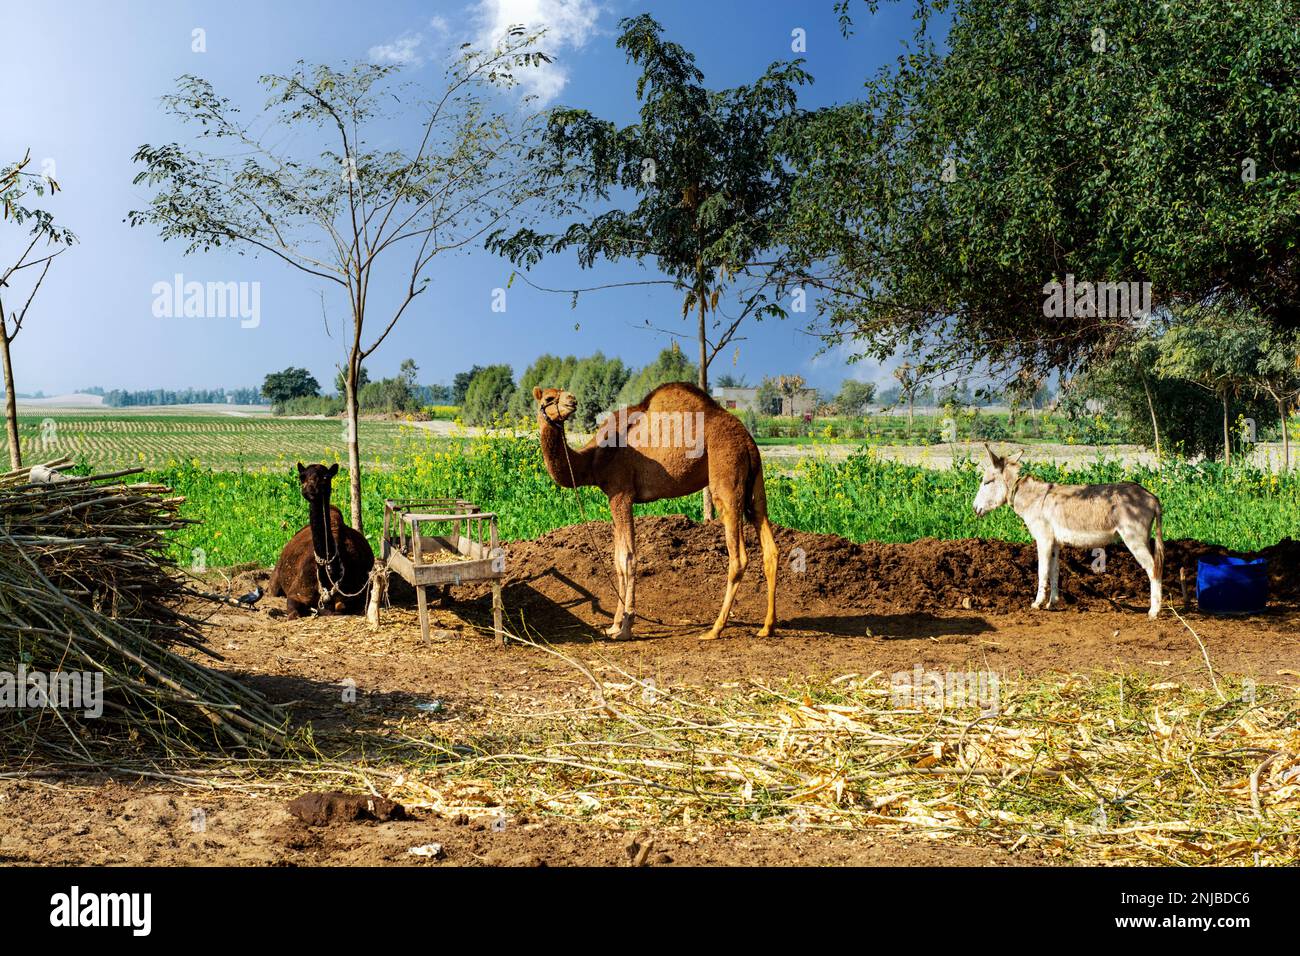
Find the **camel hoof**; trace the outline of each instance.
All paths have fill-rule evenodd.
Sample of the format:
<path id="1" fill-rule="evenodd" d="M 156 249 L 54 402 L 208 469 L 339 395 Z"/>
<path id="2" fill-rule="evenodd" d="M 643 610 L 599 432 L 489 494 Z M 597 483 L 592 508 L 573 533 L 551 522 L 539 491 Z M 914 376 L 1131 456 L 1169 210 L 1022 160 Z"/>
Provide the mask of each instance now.
<path id="1" fill-rule="evenodd" d="M 699 641 L 709 641 L 719 639 L 719 632 L 711 630 L 702 634 L 698 638 Z"/>
<path id="2" fill-rule="evenodd" d="M 1159 615 L 1159 608 L 1149 610 L 1147 617 L 1151 620 L 1156 620 Z"/>
<path id="3" fill-rule="evenodd" d="M 756 637 L 763 638 L 771 637 L 773 634 L 773 629 L 769 627 L 765 627 L 756 632 Z"/>
<path id="4" fill-rule="evenodd" d="M 631 624 L 625 621 L 624 623 L 616 625 L 612 625 L 604 631 L 606 636 L 612 640 L 626 639 L 631 637 L 632 629 Z"/>

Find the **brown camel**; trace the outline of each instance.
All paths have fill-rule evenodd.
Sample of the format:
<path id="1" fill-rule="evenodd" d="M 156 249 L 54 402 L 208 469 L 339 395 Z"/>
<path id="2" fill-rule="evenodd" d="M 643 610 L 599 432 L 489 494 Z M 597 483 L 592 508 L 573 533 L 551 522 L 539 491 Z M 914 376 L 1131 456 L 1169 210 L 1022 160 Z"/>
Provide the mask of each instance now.
<path id="1" fill-rule="evenodd" d="M 768 589 L 765 621 L 757 636 L 766 637 L 773 633 L 778 552 L 767 514 L 764 480 L 758 447 L 740 420 L 694 385 L 673 381 L 652 390 L 640 404 L 611 414 L 588 444 L 579 450 L 568 448 L 563 425 L 576 409 L 576 399 L 564 390 L 535 388 L 542 451 L 549 473 L 560 487 L 595 485 L 608 496 L 614 528 L 614 558 L 618 596 L 613 625 L 605 632 L 612 638 L 630 637 L 635 615 L 635 549 L 633 504 L 687 495 L 708 486 L 723 523 L 729 559 L 727 582 L 719 617 L 701 639 L 716 639 L 727 623 L 737 588 L 748 564 L 741 521 L 746 517 L 758 528 Z"/>
<path id="2" fill-rule="evenodd" d="M 364 535 L 345 524 L 340 510 L 330 504 L 332 481 L 339 467 L 317 464 L 305 467 L 297 463 L 302 495 L 309 502 L 309 523 L 285 545 L 270 580 L 268 594 L 286 597 L 287 618 L 296 619 L 316 609 L 320 615 L 333 612 L 358 613 L 364 609 L 369 576 L 374 564 L 374 554 Z M 321 603 L 323 592 L 328 599 Z"/>

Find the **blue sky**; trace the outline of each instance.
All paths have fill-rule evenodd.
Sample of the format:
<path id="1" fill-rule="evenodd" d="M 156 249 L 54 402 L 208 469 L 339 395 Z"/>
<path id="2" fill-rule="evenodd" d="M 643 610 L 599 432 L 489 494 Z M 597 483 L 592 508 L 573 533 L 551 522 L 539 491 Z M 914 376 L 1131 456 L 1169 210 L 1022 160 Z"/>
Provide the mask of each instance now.
<path id="1" fill-rule="evenodd" d="M 444 68 L 440 53 L 454 43 L 489 36 L 495 24 L 543 20 L 551 27 L 546 47 L 557 60 L 531 87 L 551 103 L 582 107 L 624 123 L 635 119 L 634 71 L 614 45 L 619 18 L 648 10 L 664 25 L 668 36 L 693 51 L 710 87 L 748 83 L 775 60 L 790 59 L 792 30 L 806 32 L 806 67 L 817 80 L 802 99 L 808 108 L 853 99 L 867 76 L 896 57 L 912 31 L 911 4 L 889 6 L 873 18 L 862 5 L 853 37 L 841 37 L 832 2 L 631 0 L 480 0 L 429 3 L 101 2 L 74 0 L 58 4 L 6 3 L 6 55 L 1 61 L 0 161 L 10 162 L 30 148 L 35 170 L 49 165 L 64 190 L 47 205 L 81 240 L 54 265 L 13 348 L 19 392 L 63 393 L 85 386 L 136 388 L 259 386 L 266 373 L 290 365 L 306 366 L 326 385 L 343 355 L 341 294 L 326 289 L 326 310 L 335 321 L 333 338 L 322 331 L 322 283 L 270 258 L 217 252 L 184 256 L 182 245 L 123 222 L 128 210 L 145 206 L 148 191 L 132 185 L 134 149 L 187 137 L 157 103 L 182 73 L 197 73 L 249 112 L 263 103 L 258 75 L 289 70 L 297 59 L 328 62 L 382 58 L 404 61 L 407 79 L 434 84 Z M 574 310 L 567 296 L 542 293 L 515 282 L 504 313 L 491 311 L 491 289 L 506 285 L 510 264 L 479 249 L 434 263 L 431 284 L 368 364 L 373 377 L 392 374 L 406 356 L 417 360 L 422 382 L 445 382 L 471 364 L 509 363 L 518 375 L 541 352 L 586 355 L 598 349 L 639 367 L 670 341 L 668 335 L 643 330 L 645 323 L 689 333 L 676 291 L 652 288 L 602 291 L 583 296 Z M 750 325 L 738 350 L 716 359 L 712 373 L 737 372 L 756 384 L 763 375 L 797 372 L 819 387 L 834 389 L 844 377 L 879 377 L 876 365 L 847 366 L 842 352 L 816 357 L 820 342 L 807 332 L 808 315 Z M 197 281 L 259 282 L 262 322 L 244 329 L 236 319 L 155 318 L 153 286 L 178 274 Z M 551 287 L 588 286 L 646 275 L 626 263 L 581 270 L 570 257 L 554 257 L 531 272 L 534 282 Z M 0 226 L 0 254 L 8 255 L 18 239 L 13 226 Z M 204 30 L 205 52 L 194 52 L 193 30 Z"/>

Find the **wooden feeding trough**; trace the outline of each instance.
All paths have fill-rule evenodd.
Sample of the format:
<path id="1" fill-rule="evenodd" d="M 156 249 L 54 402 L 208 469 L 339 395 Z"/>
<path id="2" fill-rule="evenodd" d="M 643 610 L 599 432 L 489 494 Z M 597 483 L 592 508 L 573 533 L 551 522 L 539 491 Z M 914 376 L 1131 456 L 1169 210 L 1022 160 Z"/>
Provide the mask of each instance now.
<path id="1" fill-rule="evenodd" d="M 416 591 L 422 640 L 429 641 L 428 603 L 426 589 L 430 586 L 450 587 L 473 581 L 492 581 L 494 627 L 497 638 L 505 645 L 507 638 L 503 625 L 503 608 L 500 583 L 504 575 L 504 559 L 499 544 L 496 516 L 463 499 L 433 498 L 385 500 L 381 557 L 388 568 L 413 586 Z"/>

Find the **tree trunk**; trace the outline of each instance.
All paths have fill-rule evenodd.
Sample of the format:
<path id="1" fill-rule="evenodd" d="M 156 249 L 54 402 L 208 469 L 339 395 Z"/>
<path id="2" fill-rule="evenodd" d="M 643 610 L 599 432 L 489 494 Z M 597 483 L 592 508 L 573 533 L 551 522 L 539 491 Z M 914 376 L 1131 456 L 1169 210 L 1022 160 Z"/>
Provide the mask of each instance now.
<path id="1" fill-rule="evenodd" d="M 15 386 L 11 361 L 10 340 L 3 326 L 0 326 L 0 357 L 3 363 L 3 374 L 6 393 L 5 405 L 6 427 L 11 469 L 16 470 L 22 467 L 21 453 L 18 430 Z M 0 323 L 4 317 L 0 315 Z"/>
<path id="2" fill-rule="evenodd" d="M 361 467 L 359 451 L 359 402 L 356 384 L 359 373 L 360 362 L 358 353 L 355 348 L 349 358 L 349 366 L 346 381 L 345 413 L 347 425 L 347 439 L 351 524 L 359 532 L 364 534 L 362 511 L 361 480 Z"/>
<path id="3" fill-rule="evenodd" d="M 701 259 L 697 258 L 697 290 L 699 357 L 698 386 L 708 395 L 708 376 L 707 369 L 708 363 L 706 329 L 706 307 L 703 265 Z M 705 521 L 714 519 L 714 511 L 710 488 L 706 484 L 702 496 L 702 516 Z"/>
<path id="4" fill-rule="evenodd" d="M 1229 412 L 1229 402 L 1228 398 L 1225 394 L 1222 398 L 1223 418 L 1223 430 L 1225 458 L 1225 465 L 1231 465 L 1230 435 Z"/>
<path id="5" fill-rule="evenodd" d="M 1157 418 L 1146 374 L 1142 374 L 1142 381 L 1153 428 L 1155 450 L 1158 461 L 1162 460 L 1162 454 L 1160 436 Z"/>
<path id="6" fill-rule="evenodd" d="M 1283 471 L 1289 471 L 1289 444 L 1288 423 L 1287 404 L 1286 399 L 1277 399 L 1277 403 L 1280 419 L 1283 454 Z"/>

